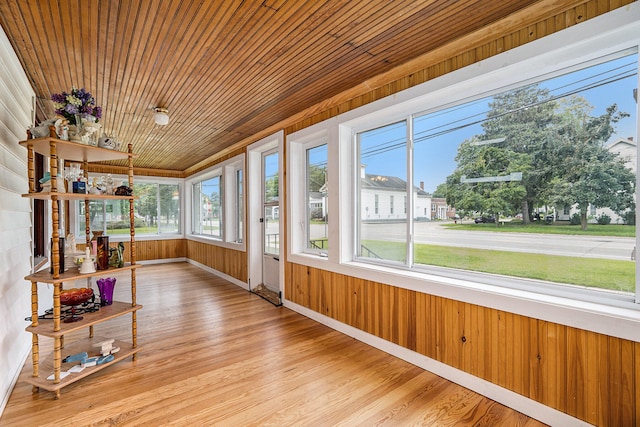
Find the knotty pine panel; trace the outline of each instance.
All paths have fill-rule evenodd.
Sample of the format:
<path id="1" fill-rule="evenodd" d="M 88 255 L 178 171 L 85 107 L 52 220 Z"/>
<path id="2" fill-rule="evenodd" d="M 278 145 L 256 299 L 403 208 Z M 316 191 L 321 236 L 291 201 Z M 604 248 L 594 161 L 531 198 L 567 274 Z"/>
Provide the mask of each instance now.
<path id="1" fill-rule="evenodd" d="M 248 279 L 247 268 L 247 256 L 246 252 L 236 250 L 191 240 L 186 240 L 186 256 L 190 259 L 246 283 Z"/>
<path id="2" fill-rule="evenodd" d="M 376 336 L 397 344 L 491 382 L 592 424 L 608 426 L 637 425 L 640 415 L 640 343 L 634 342 L 524 316 L 404 289 L 288 262 L 285 269 L 285 295 L 288 300 Z"/>
<path id="3" fill-rule="evenodd" d="M 170 240 L 136 240 L 136 261 L 159 260 L 165 259 L 184 258 L 187 256 L 186 251 L 186 239 L 172 239 Z M 130 242 L 123 242 L 125 247 L 124 254 L 124 258 L 125 262 L 131 262 L 130 251 Z M 78 250 L 84 250 L 85 244 L 77 244 Z M 110 247 L 116 247 L 117 242 L 110 242 Z"/>

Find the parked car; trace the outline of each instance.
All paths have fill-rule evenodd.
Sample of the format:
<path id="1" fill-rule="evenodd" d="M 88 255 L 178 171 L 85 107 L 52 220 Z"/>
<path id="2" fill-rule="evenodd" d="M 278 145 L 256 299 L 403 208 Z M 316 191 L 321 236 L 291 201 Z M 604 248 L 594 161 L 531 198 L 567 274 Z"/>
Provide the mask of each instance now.
<path id="1" fill-rule="evenodd" d="M 492 216 L 481 216 L 483 217 L 479 217 L 475 218 L 474 222 L 477 224 L 480 223 L 495 223 L 495 218 Z"/>

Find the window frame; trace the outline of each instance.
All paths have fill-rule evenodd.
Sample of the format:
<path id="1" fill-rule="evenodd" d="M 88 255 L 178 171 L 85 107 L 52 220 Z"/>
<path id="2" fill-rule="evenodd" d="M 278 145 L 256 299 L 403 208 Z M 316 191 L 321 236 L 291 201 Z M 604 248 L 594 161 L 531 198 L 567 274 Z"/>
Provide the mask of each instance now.
<path id="1" fill-rule="evenodd" d="M 287 169 L 290 173 L 290 177 L 287 181 L 287 194 L 294 200 L 302 201 L 302 203 L 287 203 L 287 212 L 288 216 L 287 225 L 290 231 L 288 235 L 288 254 L 296 253 L 326 259 L 331 256 L 331 249 L 319 250 L 309 248 L 307 244 L 309 239 L 308 222 L 307 159 L 308 150 L 327 144 L 327 186 L 331 186 L 331 182 L 328 178 L 331 174 L 331 163 L 329 149 L 329 137 L 327 131 L 313 132 L 314 127 L 310 127 L 311 132 L 297 133 L 298 137 L 287 139 L 288 154 L 287 159 L 288 165 Z M 331 241 L 330 231 L 327 240 Z M 327 203 L 330 210 L 332 203 Z M 299 224 L 292 228 L 291 224 Z M 327 226 L 330 230 L 330 222 Z"/>
<path id="2" fill-rule="evenodd" d="M 194 198 L 192 189 L 185 194 L 185 205 L 190 214 L 185 222 L 185 235 L 187 239 L 230 248 L 242 251 L 246 251 L 246 179 L 245 154 L 243 153 L 217 164 L 185 180 L 185 188 L 193 189 L 193 185 L 216 176 L 221 176 L 220 188 L 221 198 L 221 237 L 193 233 L 194 224 Z M 238 170 L 242 173 L 242 182 L 238 181 Z M 242 236 L 237 235 L 241 232 Z"/>
<path id="3" fill-rule="evenodd" d="M 148 177 L 144 176 L 140 177 L 136 176 L 134 179 L 134 188 L 137 183 L 142 184 L 171 185 L 178 185 L 180 201 L 179 199 L 180 211 L 178 232 L 172 232 L 154 233 L 144 234 L 136 233 L 136 240 L 162 240 L 175 239 L 183 236 L 184 224 L 184 185 L 184 180 L 177 178 Z M 75 234 L 76 242 L 80 243 L 84 242 L 85 230 L 85 225 L 84 216 L 81 220 L 78 216 L 80 211 L 79 204 L 85 202 L 82 200 L 78 200 L 69 205 L 70 228 Z M 110 234 L 105 230 L 106 234 L 110 237 L 111 242 L 130 241 L 130 234 Z M 111 175 L 115 182 L 120 182 L 127 183 L 129 178 L 125 175 Z M 106 174 L 89 173 L 89 181 L 91 182 L 94 178 L 98 178 Z M 104 207 L 107 200 L 102 200 Z M 96 198 L 91 201 L 101 201 Z"/>
<path id="4" fill-rule="evenodd" d="M 640 287 L 636 286 L 635 302 L 615 295 L 605 299 L 596 290 L 596 297 L 576 294 L 576 289 L 569 287 L 562 293 L 543 289 L 498 286 L 481 273 L 455 275 L 445 274 L 439 269 L 413 270 L 355 259 L 356 236 L 358 212 L 356 183 L 360 172 L 355 164 L 357 157 L 356 133 L 405 119 L 414 114 L 439 109 L 451 104 L 519 86 L 524 82 L 563 73 L 582 67 L 598 58 L 640 46 L 640 7 L 636 6 L 631 13 L 619 10 L 487 59 L 474 65 L 457 70 L 389 97 L 384 98 L 292 134 L 288 138 L 289 143 L 302 141 L 306 136 L 325 132 L 329 137 L 329 192 L 332 202 L 329 207 L 331 244 L 332 248 L 328 262 L 322 263 L 304 255 L 295 245 L 289 245 L 290 261 L 372 281 L 541 319 L 628 339 L 640 340 Z M 290 175 L 289 185 L 294 181 L 297 168 L 294 152 L 290 150 L 287 170 Z M 294 191 L 288 192 L 290 209 L 295 212 L 302 199 Z M 287 224 L 289 239 L 295 232 L 295 215 Z M 640 263 L 636 263 L 636 282 L 640 277 Z M 630 326 L 621 329 L 621 322 Z"/>
<path id="5" fill-rule="evenodd" d="M 191 205 L 191 221 L 190 234 L 206 238 L 217 240 L 223 240 L 225 236 L 225 230 L 224 211 L 226 204 L 224 199 L 225 195 L 224 186 L 226 180 L 223 175 L 223 171 L 218 169 L 213 172 L 205 175 L 201 179 L 192 181 L 189 186 L 191 190 L 190 192 L 193 202 Z M 218 234 L 207 234 L 195 231 L 196 224 L 200 225 L 200 216 L 202 212 L 202 207 L 200 204 L 200 199 L 202 192 L 201 187 L 203 182 L 215 180 L 216 178 L 218 182 L 219 206 L 219 229 Z M 196 188 L 198 188 L 198 203 L 197 210 L 195 205 L 196 201 Z"/>
<path id="6" fill-rule="evenodd" d="M 409 121 L 409 128 L 414 118 L 433 112 L 438 112 L 452 106 L 459 105 L 536 82 L 542 81 L 599 63 L 605 62 L 613 57 L 622 56 L 635 50 L 640 65 L 640 42 L 618 50 L 606 50 L 602 53 L 591 53 L 585 58 L 576 59 L 569 65 L 559 66 L 536 73 L 529 72 L 526 77 L 519 73 L 497 72 L 498 76 L 494 81 L 489 81 L 485 74 L 464 79 L 445 93 L 436 92 L 433 96 L 428 95 L 417 98 L 408 103 L 392 106 L 385 110 L 383 121 L 376 123 L 375 118 L 380 117 L 381 111 L 377 111 L 364 117 L 349 121 L 348 125 L 353 135 L 353 150 L 356 154 L 354 168 L 359 167 L 358 135 L 405 120 Z M 472 271 L 458 271 L 427 265 L 415 265 L 410 255 L 400 266 L 397 260 L 369 258 L 356 253 L 353 258 L 353 262 L 375 265 L 440 275 L 449 278 L 472 281 L 480 280 L 485 284 L 539 294 L 575 299 L 582 301 L 628 308 L 640 309 L 640 278 L 638 274 L 640 263 L 636 263 L 636 289 L 632 299 L 629 295 L 596 288 L 586 288 L 570 285 L 553 284 L 514 277 L 503 278 L 499 276 Z M 407 219 L 408 226 L 407 251 L 412 244 L 411 229 L 413 220 L 410 215 Z M 638 184 L 640 176 L 636 174 L 636 199 L 640 201 Z M 360 237 L 355 229 L 356 246 L 360 246 Z M 513 65 L 517 68 L 528 62 L 526 59 Z M 636 246 L 640 245 L 640 233 L 636 233 Z M 353 174 L 353 181 L 359 181 L 359 174 Z M 357 195 L 352 205 L 358 206 L 359 200 Z M 414 150 L 409 150 L 408 158 L 412 158 Z M 637 118 L 636 126 L 640 129 L 640 118 Z M 357 229 L 360 225 L 356 222 L 353 226 Z M 435 207 L 432 203 L 432 218 Z M 639 155 L 636 162 L 640 162 Z M 636 216 L 640 214 L 636 209 Z"/>

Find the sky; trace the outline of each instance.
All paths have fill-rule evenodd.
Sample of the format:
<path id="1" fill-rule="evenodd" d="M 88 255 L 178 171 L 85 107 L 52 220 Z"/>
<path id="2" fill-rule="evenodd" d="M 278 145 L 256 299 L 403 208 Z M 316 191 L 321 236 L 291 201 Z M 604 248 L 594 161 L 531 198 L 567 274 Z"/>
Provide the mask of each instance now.
<path id="1" fill-rule="evenodd" d="M 491 97 L 489 97 L 417 118 L 414 125 L 416 136 L 414 163 L 414 184 L 418 185 L 422 180 L 425 191 L 432 192 L 456 169 L 455 158 L 459 144 L 469 138 L 483 133 L 480 122 L 486 115 Z M 633 54 L 542 82 L 539 86 L 550 89 L 552 96 L 568 93 L 575 93 L 587 99 L 594 109 L 590 115 L 595 116 L 603 115 L 607 107 L 614 103 L 618 105 L 619 110 L 631 114 L 616 124 L 616 132 L 609 142 L 631 136 L 637 141 L 636 128 L 636 104 L 631 90 L 637 87 L 637 54 Z M 403 122 L 364 133 L 361 139 L 362 163 L 366 164 L 367 173 L 402 177 L 406 176 L 406 165 L 404 145 L 405 128 Z"/>

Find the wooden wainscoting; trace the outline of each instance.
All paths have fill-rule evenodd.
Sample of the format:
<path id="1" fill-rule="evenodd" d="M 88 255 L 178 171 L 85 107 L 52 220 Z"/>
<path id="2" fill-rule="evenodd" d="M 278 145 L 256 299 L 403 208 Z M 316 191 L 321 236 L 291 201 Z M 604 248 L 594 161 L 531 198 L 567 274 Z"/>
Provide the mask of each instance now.
<path id="1" fill-rule="evenodd" d="M 170 240 L 136 240 L 136 260 L 139 261 L 153 260 L 174 259 L 186 258 L 186 239 L 172 239 Z M 129 246 L 128 242 L 125 242 L 125 261 L 129 262 Z M 112 242 L 111 246 L 114 246 Z"/>
<path id="2" fill-rule="evenodd" d="M 136 240 L 136 261 L 158 260 L 169 259 L 182 259 L 187 256 L 186 245 L 186 239 L 171 239 L 169 240 Z M 129 242 L 124 242 L 125 247 L 124 256 L 125 262 L 130 262 L 130 246 Z M 84 251 L 85 243 L 76 245 L 79 250 Z M 114 247 L 118 244 L 115 242 L 110 242 L 110 247 Z"/>
<path id="3" fill-rule="evenodd" d="M 247 266 L 247 253 L 244 251 L 240 251 L 196 241 L 191 240 L 187 240 L 187 257 L 192 260 L 206 266 L 246 283 L 248 279 Z"/>
<path id="4" fill-rule="evenodd" d="M 625 340 L 506 312 L 399 288 L 287 262 L 286 268 L 285 295 L 288 300 L 349 325 L 479 377 L 585 421 L 600 426 L 623 426 L 640 425 L 640 343 Z"/>

